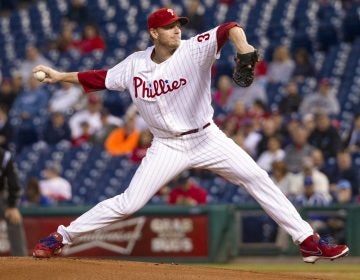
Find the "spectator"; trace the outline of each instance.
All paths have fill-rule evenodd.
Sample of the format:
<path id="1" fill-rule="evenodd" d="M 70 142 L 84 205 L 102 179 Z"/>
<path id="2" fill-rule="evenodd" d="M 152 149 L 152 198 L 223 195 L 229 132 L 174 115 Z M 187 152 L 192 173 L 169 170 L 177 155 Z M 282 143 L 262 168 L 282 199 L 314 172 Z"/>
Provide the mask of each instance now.
<path id="1" fill-rule="evenodd" d="M 238 124 L 236 118 L 229 118 L 229 119 L 222 123 L 221 128 L 224 133 L 229 137 L 231 138 L 232 137 L 237 133 L 238 129 Z"/>
<path id="2" fill-rule="evenodd" d="M 46 119 L 48 99 L 48 95 L 44 88 L 44 86 L 37 81 L 34 77 L 30 77 L 29 89 L 25 89 L 19 95 L 11 109 L 10 114 L 12 120 L 14 136 L 14 140 L 18 152 L 20 152 L 24 146 L 30 145 L 37 142 L 39 139 L 39 130 L 41 122 Z"/>
<path id="3" fill-rule="evenodd" d="M 101 127 L 100 112 L 102 108 L 102 102 L 100 98 L 95 94 L 89 94 L 88 97 L 88 104 L 86 108 L 75 113 L 69 120 L 69 124 L 71 129 L 72 137 L 74 139 L 78 137 L 82 134 L 81 124 L 85 121 L 89 123 L 90 127 L 90 131 L 89 131 L 91 135 Z"/>
<path id="4" fill-rule="evenodd" d="M 266 150 L 262 153 L 260 155 L 257 161 L 258 165 L 269 173 L 270 171 L 271 173 L 272 163 L 275 161 L 282 161 L 285 156 L 285 153 L 283 149 L 281 149 L 281 141 L 279 137 L 273 136 L 268 139 L 267 144 L 267 150 Z"/>
<path id="5" fill-rule="evenodd" d="M 28 180 L 25 190 L 25 193 L 21 201 L 21 206 L 24 207 L 38 206 L 43 207 L 51 206 L 53 205 L 53 201 L 49 198 L 41 194 L 39 183 L 39 181 L 35 178 L 33 177 Z"/>
<path id="6" fill-rule="evenodd" d="M 271 174 L 271 178 L 273 181 L 280 189 L 289 200 L 293 200 L 295 198 L 296 194 L 296 190 L 293 189 L 293 185 L 294 175 L 288 171 L 286 164 L 282 161 L 273 161 L 272 164 L 271 170 L 272 170 Z"/>
<path id="7" fill-rule="evenodd" d="M 331 171 L 327 165 L 326 165 L 322 151 L 320 149 L 314 148 L 316 149 L 313 149 L 310 156 L 315 168 L 320 171 L 323 172 L 328 178 Z"/>
<path id="8" fill-rule="evenodd" d="M 285 92 L 285 94 L 282 98 L 279 104 L 279 109 L 281 114 L 283 114 L 287 115 L 293 113 L 297 113 L 302 100 L 302 98 L 299 94 L 298 90 L 298 86 L 295 82 L 291 81 L 286 85 Z"/>
<path id="9" fill-rule="evenodd" d="M 19 71 L 19 73 L 25 86 L 32 76 L 32 69 L 36 66 L 40 64 L 52 67 L 52 63 L 39 53 L 39 50 L 34 46 L 28 46 L 26 49 L 26 58 L 21 64 Z"/>
<path id="10" fill-rule="evenodd" d="M 333 190 L 336 184 L 341 180 L 346 180 L 350 183 L 352 195 L 355 197 L 359 195 L 360 181 L 359 172 L 355 166 L 353 166 L 351 154 L 348 150 L 344 149 L 338 152 L 336 156 L 336 164 L 329 174 L 329 179 Z"/>
<path id="11" fill-rule="evenodd" d="M 301 119 L 302 124 L 306 130 L 309 136 L 314 131 L 316 127 L 315 118 L 314 114 L 309 113 L 302 116 L 302 121 Z"/>
<path id="12" fill-rule="evenodd" d="M 15 101 L 19 95 L 23 90 L 24 88 L 23 84 L 23 80 L 19 71 L 14 71 L 12 74 L 11 79 L 11 83 L 12 87 L 13 95 L 16 96 Z"/>
<path id="13" fill-rule="evenodd" d="M 217 117 L 216 122 L 220 125 L 225 127 L 226 123 L 230 122 L 235 124 L 235 129 L 237 130 L 246 122 L 249 117 L 246 110 L 244 103 L 240 100 L 236 100 L 232 108 L 226 115 L 227 116 Z"/>
<path id="14" fill-rule="evenodd" d="M 302 169 L 303 163 L 303 159 L 310 156 L 312 151 L 315 148 L 309 144 L 307 140 L 308 136 L 307 131 L 301 126 L 296 129 L 290 132 L 292 143 L 285 147 L 285 154 L 284 161 L 288 168 L 290 172 L 295 173 L 299 173 Z"/>
<path id="15" fill-rule="evenodd" d="M 308 52 L 305 48 L 301 48 L 297 50 L 296 51 L 294 56 L 295 64 L 294 70 L 292 74 L 292 78 L 298 82 L 303 82 L 306 78 L 311 77 L 316 77 L 316 71 L 314 66 L 310 59 L 310 57 Z"/>
<path id="16" fill-rule="evenodd" d="M 204 16 L 204 11 L 202 6 L 201 5 L 200 0 L 187 0 L 186 7 L 185 15 L 184 16 L 188 17 L 189 21 L 187 25 L 184 27 L 188 30 L 190 30 L 197 34 L 202 32 L 205 31 Z"/>
<path id="17" fill-rule="evenodd" d="M 118 127 L 118 126 L 113 123 L 110 122 L 110 118 L 111 116 L 109 110 L 105 108 L 103 108 L 100 113 L 101 127 L 92 134 L 90 138 L 90 142 L 94 144 L 97 144 L 104 145 L 106 139 L 112 131 Z"/>
<path id="18" fill-rule="evenodd" d="M 60 34 L 59 36 L 53 44 L 52 48 L 53 48 L 63 53 L 66 52 L 67 52 L 73 49 L 76 49 L 75 44 L 75 40 L 73 32 L 73 26 L 70 24 L 64 24 Z"/>
<path id="19" fill-rule="evenodd" d="M 43 84 L 42 84 L 34 77 L 30 77 L 29 84 L 29 88 L 23 90 L 15 101 L 11 111 L 12 111 L 11 115 L 21 119 L 26 119 L 33 118 L 39 116 L 45 112 L 48 104 L 48 94 L 45 89 Z"/>
<path id="20" fill-rule="evenodd" d="M 70 200 L 72 196 L 72 192 L 70 183 L 65 179 L 60 176 L 61 170 L 59 166 L 54 165 L 46 168 L 43 172 L 44 179 L 39 181 L 40 191 L 41 189 L 41 194 L 51 199 L 55 202 L 59 202 L 63 201 Z"/>
<path id="21" fill-rule="evenodd" d="M 268 82 L 273 83 L 288 83 L 290 79 L 294 69 L 294 62 L 290 56 L 288 48 L 284 46 L 278 46 L 274 51 L 272 60 L 269 64 L 267 75 Z"/>
<path id="22" fill-rule="evenodd" d="M 87 10 L 84 0 L 71 0 L 68 12 L 65 17 L 65 19 L 75 26 L 84 24 L 89 22 L 90 21 L 90 17 Z"/>
<path id="23" fill-rule="evenodd" d="M 169 199 L 169 195 L 171 191 L 171 189 L 169 186 L 165 185 L 151 198 L 150 203 L 154 205 L 155 204 L 160 205 L 164 205 L 168 203 Z"/>
<path id="24" fill-rule="evenodd" d="M 101 51 L 105 50 L 106 47 L 104 39 L 103 39 L 97 26 L 93 24 L 86 24 L 84 27 L 82 38 L 80 41 L 74 42 L 74 46 L 83 54 L 88 54 L 96 50 L 101 50 Z"/>
<path id="25" fill-rule="evenodd" d="M 352 200 L 352 187 L 350 182 L 342 179 L 338 181 L 332 191 L 333 202 L 336 203 L 343 204 L 347 204 L 351 202 Z"/>
<path id="26" fill-rule="evenodd" d="M 346 141 L 348 147 L 350 152 L 353 153 L 360 152 L 360 114 L 356 116 L 354 122 L 353 127 L 347 140 Z"/>
<path id="27" fill-rule="evenodd" d="M 309 139 L 309 143 L 315 147 L 319 148 L 323 153 L 326 161 L 330 158 L 335 158 L 337 152 L 341 149 L 342 145 L 341 139 L 338 130 L 333 126 L 332 126 L 330 118 L 327 113 L 323 112 L 319 112 L 316 117 L 316 126 L 314 130 L 310 135 Z"/>
<path id="28" fill-rule="evenodd" d="M 280 132 L 283 139 L 283 146 L 286 147 L 292 143 L 292 133 L 296 130 L 301 126 L 302 126 L 300 119 L 300 117 L 297 113 L 293 113 L 283 118 L 282 127 L 280 128 Z"/>
<path id="29" fill-rule="evenodd" d="M 169 204 L 184 205 L 192 205 L 207 204 L 207 193 L 204 189 L 199 186 L 189 178 L 189 172 L 185 171 L 178 176 L 178 178 L 174 179 L 174 183 L 175 187 L 170 191 L 169 198 Z"/>
<path id="30" fill-rule="evenodd" d="M 329 200 L 320 192 L 317 192 L 314 183 L 313 178 L 310 176 L 305 176 L 304 179 L 303 184 L 303 188 L 304 190 L 302 194 L 298 195 L 295 199 L 294 203 L 297 205 L 304 206 L 325 206 L 329 204 Z"/>
<path id="31" fill-rule="evenodd" d="M 310 113 L 315 114 L 321 111 L 323 111 L 330 115 L 337 115 L 340 111 L 340 107 L 339 102 L 336 97 L 336 93 L 334 91 L 331 87 L 330 80 L 325 78 L 320 79 L 318 92 L 314 93 L 310 93 L 305 96 L 300 106 L 300 112 L 303 114 Z"/>
<path id="32" fill-rule="evenodd" d="M 302 192 L 304 185 L 304 181 L 307 177 L 311 177 L 311 181 L 315 192 L 320 194 L 329 202 L 331 201 L 330 188 L 329 181 L 326 175 L 315 168 L 313 163 L 310 157 L 303 158 L 303 166 L 302 171 L 294 176 L 293 186 L 293 190 L 300 194 Z"/>
<path id="33" fill-rule="evenodd" d="M 135 149 L 139 140 L 140 133 L 135 127 L 135 117 L 133 116 L 127 118 L 123 127 L 113 130 L 109 135 L 105 141 L 105 149 L 110 155 L 115 156 L 127 154 L 132 154 Z"/>
<path id="34" fill-rule="evenodd" d="M 62 141 L 70 141 L 71 139 L 71 131 L 69 126 L 65 119 L 64 115 L 60 112 L 55 112 L 53 113 L 52 113 L 45 127 L 45 129 L 43 133 L 43 139 L 47 144 L 52 145 L 56 144 Z"/>
<path id="35" fill-rule="evenodd" d="M 61 88 L 53 92 L 53 93 L 49 101 L 49 107 L 51 112 L 60 112 L 71 115 L 76 109 L 76 106 L 80 99 L 82 95 L 82 92 L 80 88 L 73 85 L 74 84 L 62 82 L 61 84 Z"/>
<path id="36" fill-rule="evenodd" d="M 135 129 L 139 131 L 142 131 L 148 129 L 148 125 L 147 124 L 139 113 L 135 105 L 133 104 L 131 104 L 127 109 L 125 115 L 125 119 L 130 118 L 135 118 Z M 118 126 L 122 126 L 124 124 L 120 122 Z"/>
<path id="37" fill-rule="evenodd" d="M 304 207 L 308 206 L 313 207 L 321 207 L 329 205 L 331 199 L 320 192 L 316 188 L 316 184 L 312 176 L 305 176 L 302 182 L 303 186 L 302 189 L 303 189 L 302 193 L 297 196 L 294 201 L 294 204 L 300 206 Z M 308 218 L 311 225 L 313 229 L 317 232 L 321 232 L 327 228 L 327 221 L 328 217 L 323 215 L 315 214 L 309 214 Z"/>
<path id="38" fill-rule="evenodd" d="M 138 144 L 134 151 L 133 151 L 131 156 L 130 158 L 133 163 L 137 164 L 141 162 L 141 161 L 145 156 L 148 148 L 150 147 L 153 137 L 149 129 L 144 129 L 146 130 L 141 131 Z"/>
<path id="39" fill-rule="evenodd" d="M 12 132 L 10 124 L 8 117 L 8 114 L 7 109 L 0 105 L 0 147 L 7 150 L 10 139 L 11 141 L 11 136 Z"/>
<path id="40" fill-rule="evenodd" d="M 261 139 L 258 143 L 257 148 L 257 157 L 259 157 L 268 147 L 268 142 L 271 137 L 280 137 L 279 131 L 278 131 L 274 121 L 272 118 L 265 118 L 261 124 L 262 125 L 261 130 Z"/>
<path id="41" fill-rule="evenodd" d="M 243 126 L 241 127 L 241 131 L 243 134 L 243 146 L 240 147 L 242 147 L 254 158 L 256 158 L 257 154 L 257 148 L 258 144 L 262 137 L 262 136 L 257 130 L 254 125 L 253 120 L 249 118 L 243 122 Z"/>
<path id="42" fill-rule="evenodd" d="M 262 122 L 264 118 L 268 117 L 269 114 L 267 110 L 266 104 L 264 103 L 260 100 L 255 100 L 251 107 L 249 108 L 248 109 L 248 115 L 252 118 L 254 126 L 256 129 L 260 129 L 261 123 Z"/>
<path id="43" fill-rule="evenodd" d="M 264 86 L 259 82 L 259 84 L 256 79 L 249 87 L 241 87 L 237 88 L 235 92 L 228 102 L 233 105 L 235 101 L 240 100 L 244 103 L 246 108 L 251 108 L 253 104 L 257 101 L 261 101 L 263 104 L 267 104 L 267 98 Z"/>
<path id="44" fill-rule="evenodd" d="M 0 106 L 5 107 L 8 112 L 11 108 L 17 96 L 17 92 L 15 91 L 14 91 L 11 79 L 7 78 L 2 80 L 0 87 Z"/>
<path id="45" fill-rule="evenodd" d="M 21 188 L 18 181 L 18 176 L 13 157 L 9 151 L 0 148 L 0 212 L 0 219 L 5 219 L 7 226 L 7 231 L 10 244 L 10 251 L 13 256 L 27 256 L 27 249 L 21 214 L 18 208 L 18 204 L 21 193 Z"/>
<path id="46" fill-rule="evenodd" d="M 90 132 L 90 126 L 88 122 L 86 121 L 84 121 L 80 123 L 81 133 L 78 137 L 72 139 L 72 143 L 73 147 L 77 147 L 89 142 L 90 140 L 91 135 Z"/>
<path id="47" fill-rule="evenodd" d="M 217 90 L 214 92 L 213 96 L 213 100 L 215 108 L 215 110 L 217 110 L 222 111 L 220 110 L 228 111 L 230 106 L 232 105 L 230 101 L 233 94 L 234 94 L 235 88 L 230 77 L 226 75 L 221 75 L 218 80 L 217 85 Z"/>

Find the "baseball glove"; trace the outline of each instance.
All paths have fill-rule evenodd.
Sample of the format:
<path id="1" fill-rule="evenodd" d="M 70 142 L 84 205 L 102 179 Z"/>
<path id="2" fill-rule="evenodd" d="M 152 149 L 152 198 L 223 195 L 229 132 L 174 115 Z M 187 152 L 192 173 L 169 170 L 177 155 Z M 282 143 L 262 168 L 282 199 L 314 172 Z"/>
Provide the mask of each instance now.
<path id="1" fill-rule="evenodd" d="M 254 79 L 254 71 L 256 62 L 258 62 L 258 53 L 256 49 L 253 52 L 242 54 L 237 53 L 237 55 L 235 58 L 236 65 L 234 71 L 233 75 L 233 79 L 239 86 L 244 87 L 249 87 L 252 83 Z"/>

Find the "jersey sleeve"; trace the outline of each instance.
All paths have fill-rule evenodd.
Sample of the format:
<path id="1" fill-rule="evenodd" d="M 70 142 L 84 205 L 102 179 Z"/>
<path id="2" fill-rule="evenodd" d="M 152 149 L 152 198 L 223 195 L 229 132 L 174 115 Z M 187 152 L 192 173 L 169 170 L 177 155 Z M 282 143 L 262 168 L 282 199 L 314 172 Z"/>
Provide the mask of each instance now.
<path id="1" fill-rule="evenodd" d="M 203 66 L 209 66 L 219 57 L 219 53 L 221 49 L 229 38 L 229 32 L 231 28 L 236 27 L 240 27 L 238 23 L 234 22 L 227 22 L 215 28 L 194 37 L 190 39 L 190 50 L 192 57 L 197 64 Z"/>
<path id="2" fill-rule="evenodd" d="M 122 91 L 128 89 L 131 78 L 133 61 L 134 56 L 132 55 L 131 55 L 107 71 L 107 73 L 105 81 L 105 85 L 107 89 L 111 90 L 115 90 Z"/>
<path id="3" fill-rule="evenodd" d="M 90 71 L 86 71 L 78 72 L 78 79 L 85 92 L 87 93 L 91 92 L 105 89 L 105 79 L 107 74 L 107 70 L 88 70 Z"/>
<path id="4" fill-rule="evenodd" d="M 216 32 L 218 27 L 215 28 L 193 37 L 189 41 L 189 47 L 191 56 L 193 61 L 195 65 L 198 65 L 202 67 L 210 67 L 217 57 L 217 39 Z"/>

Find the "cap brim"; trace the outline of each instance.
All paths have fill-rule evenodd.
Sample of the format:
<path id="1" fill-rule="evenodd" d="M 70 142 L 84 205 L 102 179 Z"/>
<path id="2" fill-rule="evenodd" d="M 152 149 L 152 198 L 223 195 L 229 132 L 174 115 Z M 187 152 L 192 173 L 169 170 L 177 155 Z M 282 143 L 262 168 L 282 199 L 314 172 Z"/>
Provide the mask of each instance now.
<path id="1" fill-rule="evenodd" d="M 177 19 L 183 27 L 185 25 L 189 22 L 189 19 L 186 17 L 178 17 L 178 19 Z"/>
<path id="2" fill-rule="evenodd" d="M 166 23 L 159 27 L 163 27 L 173 24 L 175 22 L 179 21 L 181 25 L 182 26 L 186 25 L 189 21 L 190 20 L 186 17 L 178 17 L 174 18 L 170 21 Z"/>

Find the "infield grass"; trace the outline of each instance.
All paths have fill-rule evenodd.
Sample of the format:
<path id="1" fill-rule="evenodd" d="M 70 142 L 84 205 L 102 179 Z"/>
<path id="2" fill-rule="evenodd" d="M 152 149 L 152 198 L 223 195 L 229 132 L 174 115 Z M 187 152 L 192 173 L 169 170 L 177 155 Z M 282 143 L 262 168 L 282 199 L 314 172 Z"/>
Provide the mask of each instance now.
<path id="1" fill-rule="evenodd" d="M 328 261 L 320 261 L 315 264 L 295 263 L 282 262 L 276 263 L 257 262 L 252 264 L 247 262 L 242 264 L 240 259 L 236 263 L 224 264 L 210 264 L 207 266 L 213 267 L 217 267 L 227 269 L 237 269 L 241 270 L 259 272 L 273 272 L 308 276 L 312 276 L 319 279 L 340 280 L 360 280 L 360 263 L 356 262 L 352 263 L 342 263 L 341 260 L 332 262 Z"/>

